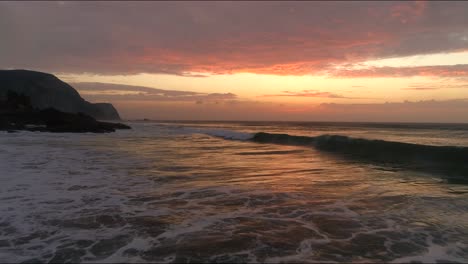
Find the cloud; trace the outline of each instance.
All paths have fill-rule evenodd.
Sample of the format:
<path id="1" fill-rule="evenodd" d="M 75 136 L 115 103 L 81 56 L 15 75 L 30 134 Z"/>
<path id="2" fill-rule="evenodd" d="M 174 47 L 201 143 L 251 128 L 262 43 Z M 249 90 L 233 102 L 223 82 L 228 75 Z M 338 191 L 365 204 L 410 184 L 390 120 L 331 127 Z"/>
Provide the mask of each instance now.
<path id="1" fill-rule="evenodd" d="M 468 98 L 462 98 L 450 100 L 428 100 L 414 101 L 394 102 L 363 104 L 348 104 L 326 103 L 320 105 L 315 111 L 321 113 L 321 120 L 340 121 L 365 121 L 388 122 L 445 122 L 464 123 L 468 122 L 468 118 L 466 115 L 466 109 L 468 109 Z"/>
<path id="2" fill-rule="evenodd" d="M 282 94 L 268 94 L 260 96 L 261 97 L 310 97 L 331 98 L 336 98 L 355 99 L 363 99 L 361 98 L 352 97 L 348 97 L 338 94 L 329 92 L 325 92 L 316 90 L 304 90 L 300 92 L 285 91 L 284 90 Z"/>
<path id="3" fill-rule="evenodd" d="M 468 83 L 462 83 L 464 82 L 453 84 L 442 82 L 432 82 L 430 83 L 418 83 L 410 85 L 406 88 L 402 88 L 402 90 L 411 90 L 424 91 L 429 90 L 448 89 L 468 89 Z"/>
<path id="4" fill-rule="evenodd" d="M 452 77 L 468 77 L 468 64 L 460 64 L 456 65 L 427 66 L 411 67 L 371 67 L 363 69 L 341 69 L 330 71 L 329 74 L 336 77 L 357 78 L 368 77 L 399 77 L 422 76 Z"/>
<path id="5" fill-rule="evenodd" d="M 278 103 L 243 100 L 232 93 L 204 93 L 188 91 L 168 90 L 148 87 L 124 85 L 105 83 L 71 83 L 85 99 L 95 102 L 112 102 L 124 118 L 146 118 L 166 120 L 170 119 L 197 120 L 291 120 L 304 121 L 361 121 L 396 122 L 468 122 L 466 111 L 468 107 L 468 98 L 462 98 L 451 100 L 431 100 L 377 103 L 323 103 L 319 105 L 291 101 Z M 276 96 L 292 97 L 297 96 L 307 96 L 334 99 L 342 95 L 312 90 L 305 90 L 300 92 L 284 91 Z M 411 83 L 407 88 L 429 88 L 433 87 L 443 89 L 468 88 L 467 83 L 449 84 L 441 82 L 429 83 Z"/>
<path id="6" fill-rule="evenodd" d="M 423 90 L 421 91 L 428 90 L 436 90 L 441 88 L 431 87 L 410 87 L 408 88 L 402 88 L 402 90 L 416 90 L 420 91 Z"/>
<path id="7" fill-rule="evenodd" d="M 319 105 L 283 103 L 281 105 L 276 103 L 243 101 L 238 101 L 234 104 L 225 103 L 221 104 L 198 102 L 148 101 L 118 101 L 114 104 L 124 118 L 133 118 L 137 119 L 146 118 L 164 120 L 249 120 L 293 121 L 343 121 L 366 122 L 441 122 L 468 123 L 466 112 L 468 108 L 468 99 L 442 100 L 411 101 L 382 103 L 356 104 L 326 103 Z"/>
<path id="8" fill-rule="evenodd" d="M 0 31 L 2 35 L 0 46 L 0 68 L 25 68 L 58 73 L 83 73 L 106 74 L 164 73 L 185 76 L 203 76 L 207 73 L 222 74 L 244 72 L 285 75 L 323 74 L 334 65 L 360 62 L 373 59 L 465 50 L 468 45 L 468 3 L 463 1 L 441 2 L 432 1 L 400 2 L 347 1 L 343 2 L 282 2 L 272 1 L 238 2 L 213 1 L 201 2 L 135 2 L 81 2 L 77 1 L 53 2 L 0 2 Z"/>
<path id="9" fill-rule="evenodd" d="M 79 91 L 81 95 L 87 99 L 95 102 L 98 101 L 107 101 L 111 102 L 120 101 L 193 101 L 197 102 L 208 101 L 219 101 L 236 100 L 238 96 L 232 93 L 206 93 L 187 91 L 171 90 L 167 90 L 147 87 L 126 85 L 106 83 L 77 82 L 79 83 L 69 83 Z"/>
<path id="10" fill-rule="evenodd" d="M 411 21 L 417 20 L 419 18 L 423 15 L 425 10 L 427 7 L 427 2 L 421 1 L 413 1 L 415 2 L 407 3 L 399 3 L 391 7 L 391 17 L 398 19 L 401 23 L 405 24 Z"/>
<path id="11" fill-rule="evenodd" d="M 301 92 L 297 92 L 285 91 L 284 90 L 282 94 L 270 94 L 260 96 L 262 97 L 315 97 L 334 98 L 349 98 L 344 96 L 337 94 L 329 92 L 323 92 L 315 90 L 304 90 Z"/>

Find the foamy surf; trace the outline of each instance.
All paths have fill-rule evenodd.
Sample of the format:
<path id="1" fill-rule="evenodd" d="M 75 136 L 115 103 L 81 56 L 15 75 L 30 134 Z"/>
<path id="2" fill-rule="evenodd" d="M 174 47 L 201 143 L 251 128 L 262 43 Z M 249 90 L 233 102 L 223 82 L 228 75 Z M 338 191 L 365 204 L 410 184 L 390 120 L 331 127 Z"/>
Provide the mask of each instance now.
<path id="1" fill-rule="evenodd" d="M 467 191 L 461 185 L 454 185 L 435 180 L 432 174 L 393 170 L 382 170 L 378 167 L 334 158 L 317 148 L 275 144 L 259 144 L 249 139 L 222 140 L 220 136 L 232 135 L 231 131 L 220 133 L 217 128 L 196 131 L 179 127 L 156 126 L 149 124 L 132 124 L 133 130 L 106 135 L 70 134 L 64 135 L 32 133 L 1 134 L 0 142 L 0 262 L 148 262 L 169 263 L 192 262 L 238 262 L 257 263 L 304 262 L 404 262 L 408 261 L 459 262 L 468 259 Z M 250 131 L 244 127 L 239 127 L 239 131 Z M 214 130 L 216 135 L 206 135 Z"/>

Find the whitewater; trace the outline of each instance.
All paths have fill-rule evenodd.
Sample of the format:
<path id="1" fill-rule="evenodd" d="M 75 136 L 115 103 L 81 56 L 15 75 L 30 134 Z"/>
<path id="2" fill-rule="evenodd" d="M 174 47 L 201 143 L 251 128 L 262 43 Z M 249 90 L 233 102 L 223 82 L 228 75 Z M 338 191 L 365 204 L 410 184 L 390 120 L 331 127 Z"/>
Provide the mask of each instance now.
<path id="1" fill-rule="evenodd" d="M 417 262 L 464 263 L 468 261 L 468 124 L 397 124 L 274 122 L 131 122 L 132 129 L 109 134 L 92 134 L 23 132 L 0 133 L 0 262 L 162 262 L 265 262 L 269 263 L 292 262 Z"/>

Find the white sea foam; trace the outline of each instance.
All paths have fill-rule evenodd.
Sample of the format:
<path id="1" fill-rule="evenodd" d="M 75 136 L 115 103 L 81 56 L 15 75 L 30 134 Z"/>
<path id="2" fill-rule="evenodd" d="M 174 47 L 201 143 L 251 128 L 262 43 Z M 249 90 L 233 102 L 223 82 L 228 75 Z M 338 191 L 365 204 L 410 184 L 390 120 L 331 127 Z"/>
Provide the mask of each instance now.
<path id="1" fill-rule="evenodd" d="M 113 215 L 122 213 L 123 202 L 129 199 L 124 195 L 131 185 L 132 192 L 138 189 L 143 192 L 152 186 L 151 182 L 136 178 L 130 178 L 116 166 L 111 165 L 116 161 L 128 163 L 136 162 L 130 157 L 126 157 L 113 151 L 107 152 L 94 149 L 92 145 L 95 139 L 99 141 L 99 136 L 91 134 L 57 134 L 26 132 L 4 135 L 0 139 L 0 201 L 1 222 L 9 227 L 2 233 L 2 239 L 6 239 L 11 244 L 16 246 L 4 250 L 0 257 L 0 262 L 20 262 L 38 256 L 38 250 L 46 255 L 51 254 L 50 259 L 62 242 L 83 239 L 91 239 L 96 241 L 100 238 L 111 238 L 120 232 L 116 228 L 96 227 L 97 230 L 82 229 L 76 230 L 58 227 L 61 221 L 91 217 L 97 213 Z M 24 236 L 25 245 L 15 241 Z M 37 250 L 29 250 L 22 247 L 37 248 Z M 27 239 L 31 235 L 38 238 Z M 79 219 L 76 224 L 80 226 Z"/>
<path id="2" fill-rule="evenodd" d="M 465 263 L 467 259 L 465 257 L 461 257 L 467 252 L 463 252 L 468 248 L 468 245 L 462 242 L 449 243 L 445 245 L 438 245 L 434 243 L 428 239 L 428 243 L 429 245 L 423 253 L 419 255 L 413 256 L 407 256 L 395 259 L 390 262 L 393 263 L 409 263 L 413 262 L 430 263 Z"/>

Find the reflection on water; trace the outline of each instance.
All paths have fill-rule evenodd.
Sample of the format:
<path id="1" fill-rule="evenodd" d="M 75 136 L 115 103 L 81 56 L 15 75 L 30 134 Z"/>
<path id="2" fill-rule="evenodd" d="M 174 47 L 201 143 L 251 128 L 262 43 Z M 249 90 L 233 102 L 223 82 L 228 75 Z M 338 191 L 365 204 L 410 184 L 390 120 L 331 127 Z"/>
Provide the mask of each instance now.
<path id="1" fill-rule="evenodd" d="M 436 175 L 350 161 L 309 148 L 228 140 L 156 124 L 134 124 L 134 129 L 109 135 L 77 134 L 56 135 L 25 132 L 0 135 L 0 169 L 3 173 L 0 179 L 0 262 L 38 261 L 43 262 L 119 262 L 349 262 L 466 262 L 468 258 L 468 187 L 450 184 Z M 290 128 L 289 134 L 310 134 L 310 128 L 296 127 Z M 239 131 L 251 131 L 253 126 L 237 125 Z M 428 138 L 437 138 L 433 133 Z"/>

